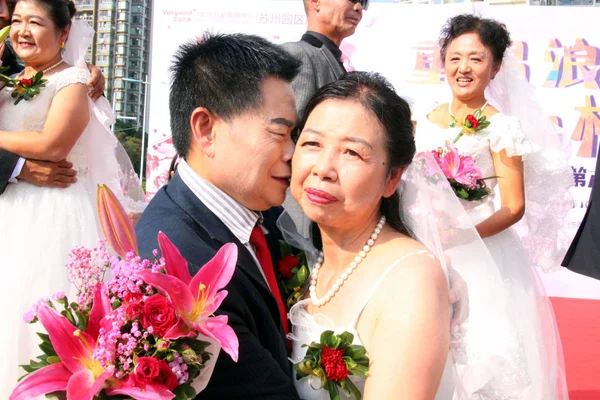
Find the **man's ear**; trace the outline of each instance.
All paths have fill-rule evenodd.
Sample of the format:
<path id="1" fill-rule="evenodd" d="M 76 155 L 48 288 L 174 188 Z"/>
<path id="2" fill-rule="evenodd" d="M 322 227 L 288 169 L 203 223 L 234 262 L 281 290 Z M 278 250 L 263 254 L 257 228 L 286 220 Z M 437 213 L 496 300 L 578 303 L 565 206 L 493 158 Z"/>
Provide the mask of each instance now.
<path id="1" fill-rule="evenodd" d="M 408 166 L 401 166 L 403 167 L 396 168 L 392 170 L 388 178 L 384 188 L 383 195 L 384 198 L 387 198 L 393 195 L 397 188 L 404 172 Z"/>
<path id="2" fill-rule="evenodd" d="M 204 107 L 199 107 L 194 109 L 190 118 L 190 123 L 193 139 L 192 145 L 197 146 L 199 150 L 207 156 L 211 158 L 214 156 L 215 150 L 216 129 L 217 121 L 217 117 Z"/>

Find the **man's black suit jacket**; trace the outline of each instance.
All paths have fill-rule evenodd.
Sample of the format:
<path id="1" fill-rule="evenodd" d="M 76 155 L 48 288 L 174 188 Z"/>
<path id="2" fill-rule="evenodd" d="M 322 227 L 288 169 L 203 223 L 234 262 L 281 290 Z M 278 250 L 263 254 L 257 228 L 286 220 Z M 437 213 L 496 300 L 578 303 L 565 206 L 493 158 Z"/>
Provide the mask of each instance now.
<path id="1" fill-rule="evenodd" d="M 3 193 L 16 166 L 19 156 L 1 149 L 0 150 L 0 195 Z M 5 46 L 5 50 L 2 56 L 2 65 L 10 67 L 10 69 L 4 73 L 9 76 L 20 71 L 24 68 L 18 62 L 17 56 L 10 45 L 6 44 Z"/>
<path id="2" fill-rule="evenodd" d="M 292 382 L 292 368 L 276 302 L 251 254 L 222 222 L 202 203 L 176 174 L 169 184 L 161 189 L 151 201 L 136 226 L 137 237 L 140 255 L 146 258 L 153 258 L 152 251 L 158 249 L 157 235 L 160 230 L 175 244 L 188 263 L 192 274 L 213 257 L 223 244 L 232 242 L 237 245 L 239 254 L 236 270 L 228 287 L 228 295 L 216 314 L 228 316 L 229 322 L 239 338 L 239 360 L 235 364 L 228 355 L 221 351 L 213 374 L 207 387 L 197 399 L 299 399 Z M 275 262 L 278 258 L 279 249 L 277 243 L 281 236 L 275 225 L 276 218 L 282 209 L 278 208 L 263 213 L 265 226 L 269 231 L 267 238 Z"/>
<path id="3" fill-rule="evenodd" d="M 598 154 L 593 187 L 588 207 L 584 217 L 569 249 L 562 263 L 562 265 L 573 271 L 593 278 L 600 279 L 600 175 L 600 154 Z"/>

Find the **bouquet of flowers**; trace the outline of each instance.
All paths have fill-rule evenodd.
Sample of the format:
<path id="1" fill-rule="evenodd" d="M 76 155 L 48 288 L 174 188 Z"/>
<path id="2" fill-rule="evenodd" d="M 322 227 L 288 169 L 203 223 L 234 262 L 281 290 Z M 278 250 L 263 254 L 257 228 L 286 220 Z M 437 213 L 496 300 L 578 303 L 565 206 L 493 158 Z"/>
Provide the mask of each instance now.
<path id="1" fill-rule="evenodd" d="M 462 122 L 458 120 L 452 115 L 451 116 L 453 121 L 450 123 L 450 127 L 461 127 L 461 130 L 453 141 L 455 144 L 464 134 L 469 135 L 473 134 L 478 131 L 487 128 L 490 124 L 486 116 L 482 116 L 482 110 L 478 109 L 472 114 L 467 115 Z"/>
<path id="2" fill-rule="evenodd" d="M 460 154 L 456 148 L 449 143 L 446 143 L 445 147 L 441 147 L 431 152 L 434 159 L 450 184 L 455 194 L 460 198 L 469 201 L 477 201 L 482 199 L 491 193 L 491 189 L 485 184 L 486 179 L 498 178 L 495 176 L 483 178 L 481 170 L 476 165 L 472 157 L 466 155 Z"/>
<path id="3" fill-rule="evenodd" d="M 124 396 L 137 399 L 191 399 L 207 385 L 220 347 L 236 362 L 238 357 L 238 340 L 231 327 L 227 325 L 227 317 L 212 315 L 228 294 L 221 289 L 231 280 L 237 259 L 237 246 L 227 243 L 194 277 L 190 276 L 186 262 L 177 249 L 161 231 L 158 238 L 163 257 L 155 261 L 143 260 L 136 255 L 137 247 L 132 224 L 113 193 L 102 184 L 98 191 L 98 210 L 106 240 L 120 257 L 109 257 L 104 241 L 92 251 L 79 246 L 70 252 L 69 275 L 79 290 L 78 301 L 70 303 L 63 293 L 39 301 L 25 317 L 26 322 L 41 321 L 48 334 L 38 334 L 42 341 L 40 348 L 44 354 L 23 367 L 28 373 L 12 393 L 11 400 L 29 399 L 46 394 L 61 394 L 69 400 L 120 398 Z M 112 280 L 103 283 L 103 276 L 110 268 Z"/>
<path id="4" fill-rule="evenodd" d="M 301 295 L 301 288 L 308 279 L 309 273 L 307 260 L 304 251 L 295 252 L 291 245 L 284 241 L 280 241 L 280 250 L 282 258 L 278 263 L 278 269 L 281 276 L 284 289 L 287 296 L 287 304 L 289 308 L 298 301 Z"/>
<path id="5" fill-rule="evenodd" d="M 361 400 L 361 393 L 348 376 L 352 375 L 365 378 L 368 373 L 369 359 L 363 346 L 353 345 L 354 335 L 348 332 L 336 335 L 331 330 L 322 332 L 319 343 L 313 342 L 309 345 L 302 346 L 308 348 L 304 359 L 298 363 L 294 364 L 296 379 L 314 376 L 319 378 L 322 388 L 328 391 L 331 400 L 340 400 L 339 390 L 342 389 L 357 400 Z"/>
<path id="6" fill-rule="evenodd" d="M 43 71 L 40 71 L 30 78 L 15 79 L 3 74 L 10 68 L 8 67 L 0 66 L 0 82 L 4 82 L 7 87 L 12 87 L 11 97 L 15 100 L 14 105 L 16 105 L 22 100 L 26 101 L 40 93 L 40 89 L 45 86 L 46 81 L 43 77 Z M 0 30 L 0 43 L 4 43 L 8 36 L 10 31 L 10 25 Z"/>

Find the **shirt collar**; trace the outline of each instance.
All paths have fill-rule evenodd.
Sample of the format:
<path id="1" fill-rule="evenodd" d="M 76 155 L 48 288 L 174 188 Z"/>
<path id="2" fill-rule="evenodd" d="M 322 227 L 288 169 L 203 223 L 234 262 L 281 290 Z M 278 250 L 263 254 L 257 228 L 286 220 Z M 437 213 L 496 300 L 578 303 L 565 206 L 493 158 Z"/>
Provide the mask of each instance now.
<path id="1" fill-rule="evenodd" d="M 199 175 L 186 163 L 184 159 L 181 158 L 177 171 L 183 181 L 203 204 L 221 220 L 224 224 L 236 237 L 243 244 L 249 243 L 251 233 L 256 225 L 262 223 L 262 214 L 248 209 L 241 204 L 226 193 L 203 178 Z"/>
<path id="2" fill-rule="evenodd" d="M 333 41 L 326 36 L 320 33 L 313 31 L 307 31 L 306 34 L 315 38 L 331 52 L 334 56 L 338 62 L 341 62 L 342 51 L 340 49 Z"/>

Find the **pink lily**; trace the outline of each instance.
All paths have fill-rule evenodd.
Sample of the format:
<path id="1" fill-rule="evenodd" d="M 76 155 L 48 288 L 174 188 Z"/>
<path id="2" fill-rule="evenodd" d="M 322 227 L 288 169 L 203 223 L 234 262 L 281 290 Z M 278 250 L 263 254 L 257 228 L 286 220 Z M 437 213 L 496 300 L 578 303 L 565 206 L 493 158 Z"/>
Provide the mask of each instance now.
<path id="1" fill-rule="evenodd" d="M 106 395 L 111 396 L 124 395 L 137 400 L 171 400 L 176 396 L 162 385 L 147 384 L 145 388 L 134 387 L 129 378 L 128 380 L 114 384 L 108 389 L 106 391 Z"/>
<path id="2" fill-rule="evenodd" d="M 165 339 L 177 339 L 184 336 L 195 337 L 196 331 L 218 342 L 221 347 L 235 362 L 238 358 L 238 340 L 233 330 L 227 323 L 227 316 L 211 316 L 218 308 L 227 295 L 227 290 L 220 290 L 227 285 L 233 276 L 237 260 L 237 247 L 231 243 L 225 244 L 209 262 L 203 266 L 193 278 L 189 274 L 187 262 L 169 239 L 160 231 L 158 237 L 159 246 L 165 261 L 165 268 L 166 274 L 154 273 L 147 269 L 136 274 L 147 283 L 163 291 L 168 295 L 180 317 L 178 321 L 165 335 Z"/>
<path id="3" fill-rule="evenodd" d="M 440 167 L 444 174 L 449 179 L 453 179 L 462 184 L 471 186 L 479 179 L 481 179 L 482 175 L 481 170 L 477 167 L 475 165 L 473 158 L 469 156 L 461 156 L 456 148 L 448 144 L 446 146 L 446 151 L 444 155 L 440 157 Z"/>
<path id="4" fill-rule="evenodd" d="M 97 194 L 97 204 L 100 223 L 107 242 L 120 257 L 125 259 L 129 251 L 133 251 L 137 255 L 137 243 L 132 222 L 120 202 L 111 190 L 105 185 L 99 184 Z"/>
<path id="5" fill-rule="evenodd" d="M 12 392 L 9 400 L 23 400 L 58 391 L 66 391 L 68 400 L 91 400 L 103 387 L 107 379 L 112 376 L 112 372 L 104 369 L 93 357 L 93 353 L 96 346 L 95 336 L 80 330 L 69 322 L 66 318 L 45 304 L 38 311 L 38 317 L 48 333 L 51 342 L 57 354 L 61 361 L 43 368 L 27 376 Z M 91 313 L 87 332 L 93 332 L 96 336 L 99 329 L 99 318 L 108 304 L 108 300 L 104 294 L 100 284 L 96 287 L 95 299 Z"/>

